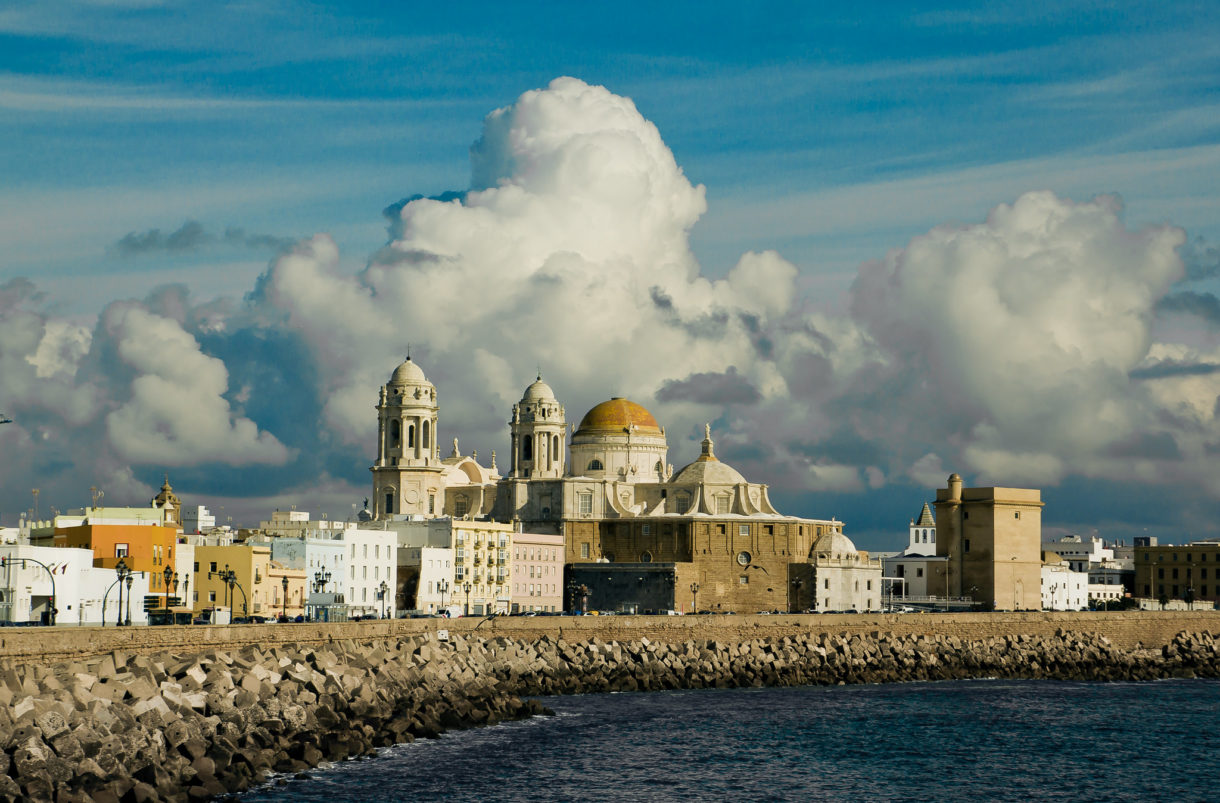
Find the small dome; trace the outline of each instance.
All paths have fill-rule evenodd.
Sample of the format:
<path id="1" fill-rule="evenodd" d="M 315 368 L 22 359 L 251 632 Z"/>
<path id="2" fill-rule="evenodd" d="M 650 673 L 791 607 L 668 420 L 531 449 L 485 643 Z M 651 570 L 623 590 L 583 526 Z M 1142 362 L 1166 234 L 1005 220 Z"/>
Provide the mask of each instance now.
<path id="1" fill-rule="evenodd" d="M 425 383 L 427 380 L 421 368 L 408 357 L 408 358 L 395 369 L 390 380 L 389 384 L 400 385 Z"/>
<path id="2" fill-rule="evenodd" d="M 552 389 L 547 383 L 543 381 L 539 375 L 536 381 L 528 386 L 521 400 L 524 403 L 539 401 L 556 401 L 556 397 Z"/>
<path id="3" fill-rule="evenodd" d="M 619 432 L 629 428 L 642 433 L 660 435 L 662 430 L 653 415 L 641 405 L 621 397 L 616 397 L 597 405 L 585 414 L 576 432 L 600 431 Z"/>
<path id="4" fill-rule="evenodd" d="M 745 479 L 738 471 L 727 464 L 714 459 L 708 460 L 701 457 L 680 470 L 671 482 L 675 485 L 712 484 L 726 484 L 733 485 L 746 483 Z"/>
<path id="5" fill-rule="evenodd" d="M 814 554 L 827 554 L 833 556 L 855 556 L 858 552 L 853 542 L 839 530 L 833 530 L 824 534 L 815 543 L 813 548 Z"/>

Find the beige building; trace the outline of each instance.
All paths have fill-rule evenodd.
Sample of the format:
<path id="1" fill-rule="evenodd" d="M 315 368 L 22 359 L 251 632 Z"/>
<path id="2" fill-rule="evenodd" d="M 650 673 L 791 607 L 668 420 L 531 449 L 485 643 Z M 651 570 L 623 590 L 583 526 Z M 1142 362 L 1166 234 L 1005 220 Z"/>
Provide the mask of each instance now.
<path id="1" fill-rule="evenodd" d="M 1137 596 L 1157 600 L 1163 597 L 1168 600 L 1180 600 L 1190 603 L 1199 601 L 1220 602 L 1220 540 L 1194 541 L 1185 545 L 1135 546 L 1135 583 Z"/>
<path id="2" fill-rule="evenodd" d="M 960 475 L 951 474 L 946 488 L 937 490 L 935 505 L 937 555 L 946 557 L 946 586 L 950 596 L 967 597 L 978 603 L 989 604 L 1000 610 L 1041 610 L 1041 503 L 1039 490 L 997 487 L 963 488 Z"/>

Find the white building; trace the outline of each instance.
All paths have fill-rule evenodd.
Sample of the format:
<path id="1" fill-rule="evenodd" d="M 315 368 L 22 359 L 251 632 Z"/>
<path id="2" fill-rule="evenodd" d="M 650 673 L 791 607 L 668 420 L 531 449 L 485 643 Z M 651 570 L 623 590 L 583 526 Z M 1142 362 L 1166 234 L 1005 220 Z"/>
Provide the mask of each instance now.
<path id="1" fill-rule="evenodd" d="M 404 578 L 403 588 L 404 598 L 408 598 L 410 608 L 429 613 L 436 613 L 451 609 L 456 605 L 464 609 L 465 605 L 463 595 L 454 581 L 454 550 L 446 547 L 417 546 L 397 549 L 398 565 Z"/>
<path id="2" fill-rule="evenodd" d="M 182 526 L 185 533 L 196 534 L 208 532 L 216 526 L 215 516 L 203 504 L 182 510 Z"/>
<path id="3" fill-rule="evenodd" d="M 1063 611 L 1078 611 L 1088 607 L 1088 572 L 1072 571 L 1069 561 L 1052 552 L 1044 551 L 1041 572 L 1041 598 L 1042 610 Z"/>
<path id="4" fill-rule="evenodd" d="M 347 579 L 347 602 L 350 616 L 374 615 L 380 617 L 384 613 L 389 618 L 394 618 L 397 607 L 395 601 L 398 595 L 397 582 L 397 531 L 382 529 L 367 529 L 351 525 L 342 530 L 342 539 L 348 550 Z"/>
<path id="5" fill-rule="evenodd" d="M 857 550 L 852 541 L 839 530 L 835 529 L 820 537 L 813 546 L 813 589 L 811 595 L 813 606 L 818 612 L 837 611 L 867 611 L 880 609 L 882 603 L 881 562 L 869 557 L 867 552 Z"/>
<path id="6" fill-rule="evenodd" d="M 902 599 L 912 599 L 923 601 L 946 596 L 947 556 L 936 556 L 936 524 L 929 504 L 925 502 L 918 516 L 909 521 L 908 545 L 902 552 L 881 556 L 885 590 L 885 602 L 897 604 Z"/>
<path id="7" fill-rule="evenodd" d="M 1090 567 L 1114 560 L 1115 556 L 1113 549 L 1105 547 L 1103 539 L 1095 536 L 1084 537 L 1077 535 L 1069 535 L 1058 539 L 1042 540 L 1041 549 L 1058 555 L 1063 559 L 1068 561 L 1071 569 L 1078 572 L 1087 572 Z"/>
<path id="8" fill-rule="evenodd" d="M 326 519 L 311 520 L 307 511 L 274 511 L 271 521 L 260 522 L 260 533 L 249 537 L 246 543 L 269 542 L 271 547 L 271 559 L 288 569 L 304 571 L 309 594 L 306 603 L 307 616 L 313 620 L 330 621 L 345 620 L 350 616 L 346 596 L 349 586 L 348 546 L 343 538 L 345 530 L 355 525 Z"/>
<path id="9" fill-rule="evenodd" d="M 93 567 L 93 552 L 87 549 L 42 547 L 26 545 L 0 545 L 0 622 L 46 622 L 53 604 L 57 612 L 56 624 L 60 626 L 97 625 L 103 623 L 103 602 L 105 624 L 114 625 L 121 614 L 135 625 L 148 623 L 142 602 L 149 591 L 149 577 L 141 572 L 133 573 L 130 591 L 125 584 L 120 591 L 114 569 Z"/>

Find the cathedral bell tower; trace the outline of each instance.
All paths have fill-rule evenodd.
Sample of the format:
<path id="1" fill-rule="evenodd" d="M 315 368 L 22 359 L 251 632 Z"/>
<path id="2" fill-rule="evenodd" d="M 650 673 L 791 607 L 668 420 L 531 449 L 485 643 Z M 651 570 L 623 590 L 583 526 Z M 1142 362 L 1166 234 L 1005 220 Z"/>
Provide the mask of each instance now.
<path id="1" fill-rule="evenodd" d="M 511 424 L 511 478 L 533 479 L 542 478 L 561 478 L 565 475 L 566 453 L 566 423 L 563 405 L 559 404 L 552 390 L 539 376 L 536 381 L 527 388 L 520 402 L 513 406 Z"/>
<path id="2" fill-rule="evenodd" d="M 378 449 L 376 463 L 372 466 L 374 511 L 376 518 L 387 518 L 397 514 L 434 516 L 443 511 L 443 465 L 439 457 L 437 431 L 438 405 L 435 387 L 426 378 L 422 370 L 409 357 L 393 371 L 390 381 L 380 389 L 378 404 Z"/>

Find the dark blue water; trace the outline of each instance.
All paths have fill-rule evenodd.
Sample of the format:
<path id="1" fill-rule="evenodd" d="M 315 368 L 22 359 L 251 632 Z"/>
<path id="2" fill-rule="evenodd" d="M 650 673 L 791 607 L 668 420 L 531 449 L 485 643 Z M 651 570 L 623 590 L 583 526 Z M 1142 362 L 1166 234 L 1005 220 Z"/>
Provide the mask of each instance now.
<path id="1" fill-rule="evenodd" d="M 1040 800 L 1101 801 L 1220 800 L 1220 680 L 1179 680 L 1137 684 L 983 680 L 936 683 L 595 695 L 543 699 L 559 716 L 455 733 L 388 749 L 377 757 L 315 770 L 309 779 L 257 790 L 242 797 L 249 801 L 443 800 L 447 801 L 874 800 L 931 801 Z"/>

